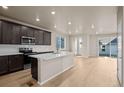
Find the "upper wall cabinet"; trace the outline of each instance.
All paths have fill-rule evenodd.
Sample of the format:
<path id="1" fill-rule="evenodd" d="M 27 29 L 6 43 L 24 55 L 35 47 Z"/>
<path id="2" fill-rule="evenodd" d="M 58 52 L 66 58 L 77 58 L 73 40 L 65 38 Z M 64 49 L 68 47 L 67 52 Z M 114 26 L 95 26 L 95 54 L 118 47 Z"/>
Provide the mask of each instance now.
<path id="1" fill-rule="evenodd" d="M 35 42 L 36 45 L 43 45 L 43 32 L 44 31 L 38 30 L 34 32 Z"/>
<path id="2" fill-rule="evenodd" d="M 21 29 L 21 36 L 34 37 L 34 33 L 35 29 L 31 28 L 32 27 L 22 26 Z"/>
<path id="3" fill-rule="evenodd" d="M 21 36 L 20 38 L 20 34 L 21 26 L 20 25 L 8 22 L 4 21 L 2 21 L 1 24 L 2 38 L 2 44 L 20 44 L 21 41 L 20 40 Z"/>
<path id="4" fill-rule="evenodd" d="M 51 45 L 51 32 L 46 31 L 44 30 L 45 31 L 38 29 L 26 26 L 12 22 L 7 21 L 3 20 L 0 20 L 0 44 L 21 44 L 21 40 L 22 36 L 30 37 L 34 37 L 35 39 L 35 44 L 38 45 Z"/>
<path id="5" fill-rule="evenodd" d="M 51 32 L 44 31 L 44 36 L 43 34 L 44 41 L 44 45 L 51 45 Z"/>

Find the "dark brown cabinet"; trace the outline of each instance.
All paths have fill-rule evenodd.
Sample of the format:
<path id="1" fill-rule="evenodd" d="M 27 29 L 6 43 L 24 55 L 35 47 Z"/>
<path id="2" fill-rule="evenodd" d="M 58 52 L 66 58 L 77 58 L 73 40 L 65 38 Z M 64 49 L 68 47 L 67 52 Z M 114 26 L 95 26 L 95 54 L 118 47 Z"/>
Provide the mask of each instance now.
<path id="1" fill-rule="evenodd" d="M 20 44 L 21 42 L 21 36 L 20 32 L 21 28 L 19 25 L 15 25 L 14 23 L 12 33 L 12 38 L 11 36 L 12 40 L 11 43 L 14 44 Z"/>
<path id="2" fill-rule="evenodd" d="M 0 22 L 0 45 L 2 42 L 2 36 L 1 25 L 1 20 Z"/>
<path id="3" fill-rule="evenodd" d="M 38 30 L 34 32 L 35 42 L 36 45 L 43 45 L 43 32 L 44 31 Z"/>
<path id="4" fill-rule="evenodd" d="M 45 30 L 38 29 L 26 26 L 16 23 L 4 20 L 0 20 L 0 44 L 21 44 L 22 36 L 29 37 L 34 37 L 35 39 L 35 44 L 38 45 L 51 45 L 51 32 L 49 32 Z"/>
<path id="5" fill-rule="evenodd" d="M 3 20 L 1 24 L 2 38 L 2 44 L 20 44 L 20 34 L 21 26 L 20 26 L 17 24 L 12 23 L 4 21 Z"/>
<path id="6" fill-rule="evenodd" d="M 19 70 L 25 69 L 24 68 L 24 64 L 23 55 L 11 55 L 9 56 L 0 56 L 0 75 L 12 72 Z"/>
<path id="7" fill-rule="evenodd" d="M 6 56 L 0 56 L 0 75 L 1 75 L 8 72 L 8 57 Z"/>
<path id="8" fill-rule="evenodd" d="M 13 56 L 9 56 L 9 72 L 11 72 L 23 69 L 24 65 L 24 60 L 22 55 L 11 55 Z"/>
<path id="9" fill-rule="evenodd" d="M 34 37 L 34 33 L 35 29 L 31 28 L 32 27 L 22 26 L 21 29 L 21 36 Z"/>
<path id="10" fill-rule="evenodd" d="M 44 39 L 43 37 L 44 41 L 44 45 L 51 45 L 51 32 L 44 31 L 44 36 L 43 34 Z"/>
<path id="11" fill-rule="evenodd" d="M 11 25 L 7 22 L 2 22 L 2 29 L 1 27 L 2 31 L 2 43 L 5 44 L 10 44 L 12 40 L 11 41 L 12 33 L 12 25 Z"/>
<path id="12" fill-rule="evenodd" d="M 30 58 L 31 64 L 31 73 L 33 78 L 37 80 L 38 80 L 38 63 L 36 58 Z"/>

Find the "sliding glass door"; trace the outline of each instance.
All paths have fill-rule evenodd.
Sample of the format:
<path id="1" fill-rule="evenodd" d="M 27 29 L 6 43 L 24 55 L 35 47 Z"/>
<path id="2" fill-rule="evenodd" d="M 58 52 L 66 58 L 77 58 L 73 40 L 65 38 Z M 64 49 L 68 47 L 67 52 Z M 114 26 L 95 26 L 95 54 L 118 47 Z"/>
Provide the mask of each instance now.
<path id="1" fill-rule="evenodd" d="M 104 38 L 100 40 L 99 41 L 99 56 L 103 56 L 112 57 L 117 57 L 117 38 L 115 37 L 106 37 L 108 38 Z"/>

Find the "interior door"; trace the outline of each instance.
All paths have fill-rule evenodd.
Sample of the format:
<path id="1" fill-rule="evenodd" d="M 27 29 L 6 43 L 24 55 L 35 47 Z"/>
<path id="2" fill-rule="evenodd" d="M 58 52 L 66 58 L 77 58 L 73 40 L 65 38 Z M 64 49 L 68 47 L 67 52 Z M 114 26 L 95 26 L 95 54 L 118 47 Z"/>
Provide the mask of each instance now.
<path id="1" fill-rule="evenodd" d="M 117 70 L 117 76 L 122 87 L 123 79 L 123 75 L 122 70 L 123 66 L 122 61 L 122 38 L 123 24 L 123 7 L 118 7 L 117 19 L 117 23 L 118 37 L 118 57 Z"/>

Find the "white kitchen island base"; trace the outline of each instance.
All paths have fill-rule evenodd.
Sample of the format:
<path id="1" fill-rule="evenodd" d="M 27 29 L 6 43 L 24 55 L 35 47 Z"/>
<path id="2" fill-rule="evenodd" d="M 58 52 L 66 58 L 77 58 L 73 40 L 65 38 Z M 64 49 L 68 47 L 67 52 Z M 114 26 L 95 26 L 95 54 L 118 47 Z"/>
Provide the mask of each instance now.
<path id="1" fill-rule="evenodd" d="M 39 82 L 37 83 L 40 85 L 46 84 L 45 83 L 59 75 L 68 70 L 72 68 L 74 65 L 70 67 L 69 67 L 63 71 L 58 73 L 46 80 L 42 82 L 37 81 Z"/>
<path id="2" fill-rule="evenodd" d="M 65 71 L 69 69 L 74 66 L 74 55 L 71 53 L 60 53 L 62 54 L 57 54 L 41 55 L 42 54 L 38 55 L 33 55 L 30 57 L 37 58 L 38 66 L 38 83 L 41 85 L 45 83 L 50 80 L 59 75 Z"/>

